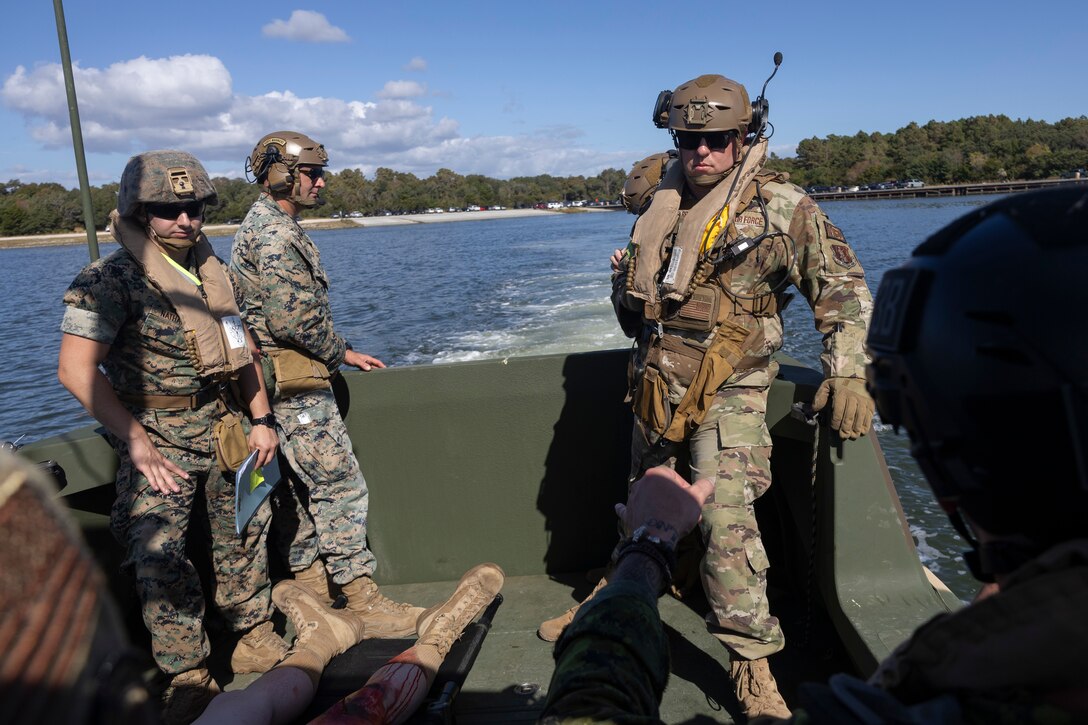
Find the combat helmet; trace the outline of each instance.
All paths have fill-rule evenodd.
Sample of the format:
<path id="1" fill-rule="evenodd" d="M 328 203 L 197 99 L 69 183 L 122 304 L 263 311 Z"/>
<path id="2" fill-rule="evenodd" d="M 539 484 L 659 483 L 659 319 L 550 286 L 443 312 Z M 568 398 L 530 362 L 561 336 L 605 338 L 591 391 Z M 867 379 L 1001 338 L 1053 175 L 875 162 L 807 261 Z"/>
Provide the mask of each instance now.
<path id="1" fill-rule="evenodd" d="M 975 576 L 984 580 L 1012 570 L 1052 545 L 1088 534 L 1088 317 L 1068 313 L 1083 306 L 1083 270 L 1088 268 L 1088 189 L 1061 189 L 1015 195 L 979 209 L 944 228 L 918 247 L 906 264 L 883 275 L 866 344 L 873 359 L 866 375 L 882 421 L 907 430 L 916 457 L 940 503 L 974 550 L 965 556 Z M 975 541 L 959 512 L 999 540 L 981 545 Z"/>
<path id="2" fill-rule="evenodd" d="M 652 198 L 670 162 L 676 159 L 677 155 L 675 151 L 669 151 L 651 155 L 636 163 L 629 174 L 624 184 L 621 200 L 628 212 L 637 215 L 641 214 Z"/>
<path id="3" fill-rule="evenodd" d="M 681 84 L 668 97 L 668 101 L 659 108 L 655 122 L 659 127 L 666 127 L 673 131 L 735 131 L 742 140 L 747 135 L 752 118 L 752 108 L 746 88 L 740 83 L 716 74 L 706 74 Z"/>
<path id="4" fill-rule="evenodd" d="M 196 200 L 213 206 L 218 203 L 217 193 L 206 171 L 200 162 L 190 153 L 174 150 L 155 150 L 133 156 L 126 165 L 120 181 L 117 206 L 119 216 L 132 217 L 138 214 L 146 203 L 180 203 Z"/>
<path id="5" fill-rule="evenodd" d="M 303 134 L 292 131 L 277 131 L 266 135 L 258 142 L 247 159 L 245 170 L 247 177 L 252 173 L 257 184 L 267 183 L 269 191 L 275 196 L 288 199 L 302 206 L 313 206 L 320 202 L 300 194 L 301 184 L 296 168 L 300 166 L 318 166 L 323 167 L 328 165 L 328 155 L 323 145 Z"/>

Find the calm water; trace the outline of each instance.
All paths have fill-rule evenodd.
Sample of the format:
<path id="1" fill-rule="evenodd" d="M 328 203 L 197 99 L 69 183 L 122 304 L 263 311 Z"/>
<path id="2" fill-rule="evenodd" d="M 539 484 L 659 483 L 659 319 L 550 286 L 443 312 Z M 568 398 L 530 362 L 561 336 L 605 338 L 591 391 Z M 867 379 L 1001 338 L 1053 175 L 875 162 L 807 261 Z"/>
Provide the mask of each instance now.
<path id="1" fill-rule="evenodd" d="M 543 353 L 627 347 L 628 342 L 617 329 L 609 302 L 608 259 L 612 249 L 625 243 L 633 217 L 619 211 L 488 221 L 313 232 L 332 285 L 333 310 L 338 329 L 360 350 L 377 356 L 389 365 L 426 364 Z M 89 257 L 82 246 L 0 250 L 0 361 L 0 440 L 32 440 L 92 422 L 75 400 L 59 385 L 55 375 L 63 292 Z M 852 243 L 874 293 L 885 270 L 898 266 L 925 237 L 957 217 L 995 197 L 825 202 L 823 207 Z M 957 555 L 962 546 L 930 496 L 907 450 L 906 438 L 880 426 L 879 436 L 924 562 L 964 598 L 976 588 Z M 808 308 L 798 299 L 787 311 L 786 353 L 818 368 L 819 343 Z M 230 238 L 212 239 L 219 256 L 229 257 Z M 103 255 L 114 251 L 115 244 L 103 245 Z"/>

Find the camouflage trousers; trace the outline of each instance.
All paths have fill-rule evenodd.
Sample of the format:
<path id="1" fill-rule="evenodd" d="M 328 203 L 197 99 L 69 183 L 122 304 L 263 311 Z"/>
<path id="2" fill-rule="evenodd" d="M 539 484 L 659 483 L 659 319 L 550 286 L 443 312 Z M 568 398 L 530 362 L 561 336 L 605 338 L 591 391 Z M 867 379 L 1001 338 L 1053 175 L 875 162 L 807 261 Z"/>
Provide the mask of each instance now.
<path id="1" fill-rule="evenodd" d="M 708 630 L 732 652 L 745 659 L 757 659 L 771 655 L 784 647 L 784 636 L 777 618 L 771 616 L 767 599 L 767 573 L 769 563 L 755 518 L 754 503 L 771 486 L 770 436 L 765 423 L 768 387 L 724 387 L 718 392 L 706 418 L 688 441 L 692 481 L 710 477 L 714 482 L 714 494 L 703 507 L 700 527 L 706 551 L 700 564 L 700 578 L 711 608 L 707 616 Z M 632 475 L 638 475 L 638 467 L 644 453 L 654 441 L 636 418 L 632 454 Z"/>
<path id="2" fill-rule="evenodd" d="M 297 479 L 281 492 L 276 510 L 277 528 L 284 522 L 286 530 L 278 533 L 281 549 L 285 548 L 290 569 L 295 572 L 304 570 L 320 556 L 334 582 L 345 585 L 361 576 L 372 576 L 376 566 L 375 558 L 367 546 L 368 489 L 331 390 L 318 390 L 274 401 L 281 446 Z"/>
<path id="3" fill-rule="evenodd" d="M 116 481 L 117 496 L 111 512 L 111 531 L 127 551 L 122 567 L 134 576 L 145 625 L 151 633 L 154 658 L 160 669 L 172 675 L 201 666 L 211 651 L 204 625 L 205 597 L 196 568 L 186 554 L 187 532 L 194 516 L 205 520 L 210 534 L 215 605 L 232 631 L 243 631 L 271 618 L 271 587 L 268 574 L 267 535 L 272 509 L 262 505 L 240 538 L 235 532 L 235 496 L 233 484 L 226 481 L 216 465 L 210 425 L 198 426 L 194 437 L 185 441 L 190 447 L 180 447 L 163 438 L 158 431 L 165 428 L 174 440 L 193 432 L 191 423 L 166 411 L 144 411 L 140 418 L 158 451 L 189 474 L 189 480 L 175 479 L 182 491 L 160 495 L 130 461 L 127 444 L 113 438 L 120 460 Z M 194 511 L 194 504 L 202 490 L 207 507 Z"/>

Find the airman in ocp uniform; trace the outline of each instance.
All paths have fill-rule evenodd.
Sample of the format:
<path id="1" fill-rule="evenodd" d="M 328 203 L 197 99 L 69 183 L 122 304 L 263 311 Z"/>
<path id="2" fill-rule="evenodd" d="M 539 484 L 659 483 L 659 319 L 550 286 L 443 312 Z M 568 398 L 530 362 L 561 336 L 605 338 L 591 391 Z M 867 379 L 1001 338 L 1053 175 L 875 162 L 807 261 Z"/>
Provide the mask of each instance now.
<path id="1" fill-rule="evenodd" d="M 236 673 L 266 671 L 288 651 L 285 644 L 273 631 L 265 538 L 270 515 L 267 505 L 258 511 L 242 538 L 234 532 L 234 488 L 222 475 L 251 450 L 259 451 L 258 466 L 271 460 L 279 443 L 267 417 L 270 407 L 260 374 L 252 362 L 249 334 L 242 325 L 235 291 L 227 271 L 200 230 L 206 205 L 217 203 L 216 191 L 199 161 L 181 151 L 152 151 L 131 158 L 121 178 L 117 210 L 110 215 L 111 231 L 122 248 L 84 268 L 66 291 L 58 374 L 62 383 L 106 429 L 120 460 L 110 528 L 127 550 L 124 567 L 133 573 L 158 667 L 172 678 L 164 700 L 166 721 L 193 719 L 218 689 L 205 664 L 211 648 L 203 625 L 205 598 L 194 566 L 186 556 L 186 534 L 192 515 L 207 519 L 211 531 L 216 604 L 231 629 L 245 632 L 230 661 Z M 236 380 L 254 423 L 246 440 L 225 385 Z M 194 511 L 193 502 L 202 489 L 207 511 Z"/>
<path id="2" fill-rule="evenodd" d="M 232 251 L 232 268 L 245 295 L 243 312 L 263 351 L 282 448 L 302 485 L 290 503 L 293 529 L 288 555 L 290 569 L 299 581 L 330 602 L 329 576 L 348 598 L 348 607 L 365 618 L 367 637 L 398 637 L 414 635 L 416 618 L 423 610 L 382 596 L 372 578 L 377 562 L 367 545 L 368 489 L 331 389 L 330 380 L 344 363 L 365 370 L 386 367 L 379 359 L 358 352 L 335 330 L 329 300 L 329 284 L 316 246 L 294 218 L 304 209 L 318 205 L 328 159 L 324 146 L 299 132 L 281 131 L 262 137 L 247 160 L 247 173 L 252 172 L 262 191 L 237 232 Z"/>
<path id="3" fill-rule="evenodd" d="M 937 615 L 921 626 L 876 668 L 867 681 L 843 672 L 832 676 L 828 684 L 806 683 L 799 688 L 799 706 L 792 719 L 759 718 L 760 725 L 789 722 L 810 725 L 869 723 L 1088 723 L 1088 624 L 1082 614 L 1088 601 L 1088 318 L 1043 314 L 1012 291 L 1025 280 L 1047 279 L 1056 310 L 1082 305 L 1081 277 L 1088 262 L 1088 191 L 1068 188 L 1011 195 L 958 219 L 915 249 L 907 263 L 883 275 L 866 344 L 873 357 L 866 374 L 883 421 L 908 432 L 912 450 L 938 503 L 970 547 L 963 557 L 975 578 L 998 585 L 995 593 L 956 611 Z M 622 516 L 634 530 L 650 527 L 659 534 L 657 549 L 634 549 L 630 541 L 609 585 L 577 616 L 556 647 L 556 666 L 541 722 L 659 723 L 659 704 L 668 676 L 668 639 L 658 614 L 657 599 L 669 575 L 665 558 L 683 533 L 694 527 L 708 491 L 701 480 L 690 486 L 672 471 L 657 467 L 633 488 Z M 1009 411 L 1016 411 L 1024 425 L 1009 425 Z"/>
<path id="4" fill-rule="evenodd" d="M 754 108 L 743 85 L 719 75 L 703 75 L 662 94 L 654 113 L 655 126 L 669 129 L 680 156 L 664 175 L 634 227 L 628 248 L 613 253 L 613 304 L 622 328 L 637 341 L 629 389 L 635 415 L 631 481 L 656 464 L 674 461 L 682 446 L 690 456 L 692 479 L 710 478 L 716 491 L 704 509 L 701 528 L 707 547 L 699 571 L 712 611 L 707 617 L 708 627 L 729 651 L 736 694 L 747 715 L 788 715 L 766 660 L 785 645 L 782 632 L 766 601 L 768 563 L 752 505 L 771 485 L 771 438 L 765 422 L 768 392 L 779 366 L 770 356 L 783 345 L 782 311 L 793 296 L 786 287 L 796 288 L 810 304 L 822 339 L 824 376 L 812 406 L 817 411 L 830 404 L 832 427 L 846 440 L 864 435 L 871 425 L 874 404 L 864 388 L 865 336 L 872 303 L 861 266 L 839 228 L 786 175 L 767 170 L 766 105 L 761 97 Z M 555 640 L 578 607 L 541 625 L 540 636 Z"/>

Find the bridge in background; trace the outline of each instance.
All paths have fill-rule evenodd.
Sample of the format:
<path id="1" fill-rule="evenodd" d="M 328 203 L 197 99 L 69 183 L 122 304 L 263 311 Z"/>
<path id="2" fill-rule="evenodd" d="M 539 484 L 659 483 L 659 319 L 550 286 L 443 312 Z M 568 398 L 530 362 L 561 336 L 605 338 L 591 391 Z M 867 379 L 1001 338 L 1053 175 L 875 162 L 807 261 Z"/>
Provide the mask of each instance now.
<path id="1" fill-rule="evenodd" d="M 1074 184 L 1088 185 L 1088 177 L 1077 179 L 1059 179 L 995 182 L 947 185 L 937 185 L 912 188 L 901 188 L 859 191 L 836 191 L 810 193 L 811 197 L 817 200 L 853 200 L 907 198 L 948 196 L 967 196 L 991 194 L 1002 194 Z"/>

